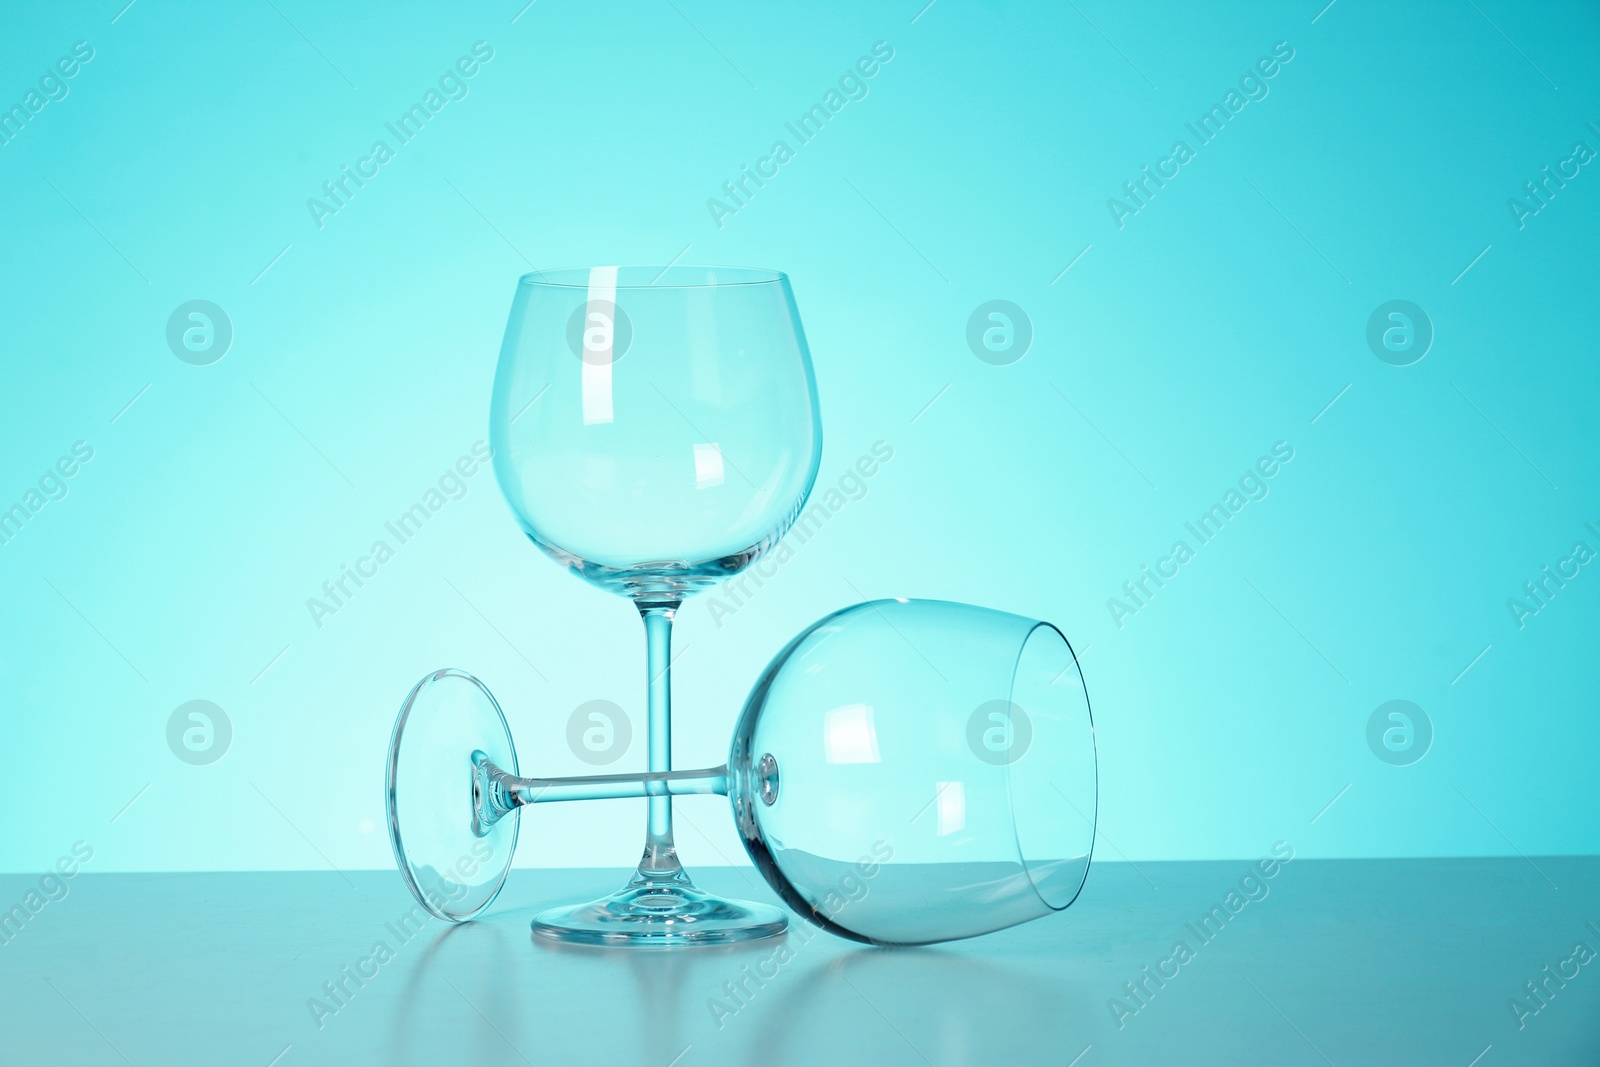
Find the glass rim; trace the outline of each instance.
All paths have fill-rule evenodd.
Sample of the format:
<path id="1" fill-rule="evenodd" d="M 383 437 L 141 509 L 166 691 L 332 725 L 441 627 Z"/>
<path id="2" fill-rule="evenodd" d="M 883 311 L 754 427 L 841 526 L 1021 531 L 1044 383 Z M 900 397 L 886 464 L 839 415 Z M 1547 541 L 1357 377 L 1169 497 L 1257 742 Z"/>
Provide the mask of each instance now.
<path id="1" fill-rule="evenodd" d="M 611 268 L 618 272 L 615 290 L 676 289 L 709 289 L 748 285 L 783 284 L 789 279 L 784 272 L 768 268 L 726 265 L 669 263 L 665 264 L 623 264 Z M 518 280 L 519 286 L 583 289 L 589 289 L 591 272 L 601 267 L 583 266 L 541 269 L 522 274 Z M 666 275 L 687 271 L 696 272 L 702 280 L 695 281 L 662 280 Z M 634 275 L 647 271 L 650 281 L 623 280 L 624 275 Z M 704 280 L 707 275 L 727 275 L 726 281 L 721 277 Z"/>
<path id="2" fill-rule="evenodd" d="M 1088 743 L 1094 768 L 1095 798 L 1089 834 L 1089 844 L 1083 874 L 1071 898 L 1059 906 L 1052 903 L 1040 888 L 1017 827 L 1015 781 L 1015 763 L 1008 762 L 1005 767 L 1006 791 L 1011 806 L 1013 843 L 1025 876 L 1037 899 L 1052 912 L 1066 911 L 1081 896 L 1093 861 L 1094 847 L 1098 839 L 1099 791 L 1098 742 L 1095 732 L 1092 707 L 1088 698 L 1087 687 L 1076 651 L 1061 629 L 1049 621 L 1030 619 L 1031 625 L 1019 644 L 1011 667 L 1008 703 L 1016 697 L 1016 684 L 1023 654 L 1028 644 L 1043 631 L 1053 634 L 1066 649 L 1077 675 L 1088 721 Z"/>

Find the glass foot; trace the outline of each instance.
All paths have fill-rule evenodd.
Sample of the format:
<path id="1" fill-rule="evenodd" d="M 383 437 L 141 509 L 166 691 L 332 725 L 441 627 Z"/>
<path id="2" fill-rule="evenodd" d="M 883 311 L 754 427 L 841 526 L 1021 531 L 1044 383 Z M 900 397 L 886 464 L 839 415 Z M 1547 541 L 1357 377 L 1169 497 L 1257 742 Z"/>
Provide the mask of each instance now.
<path id="1" fill-rule="evenodd" d="M 473 918 L 492 902 L 507 878 L 517 841 L 519 821 L 514 813 L 487 826 L 477 819 L 475 762 L 482 757 L 515 775 L 518 761 L 508 726 L 496 701 L 479 680 L 465 672 L 449 669 L 426 676 L 410 692 L 394 727 L 388 756 L 385 794 L 391 844 L 400 869 L 416 899 L 434 916 L 455 923 Z"/>
<path id="2" fill-rule="evenodd" d="M 729 900 L 701 890 L 681 870 L 675 877 L 649 878 L 638 874 L 618 893 L 587 903 L 556 908 L 540 913 L 531 923 L 534 935 L 561 942 L 597 945 L 707 945 L 746 942 L 780 935 L 787 928 L 787 914 L 778 908 L 760 903 Z"/>

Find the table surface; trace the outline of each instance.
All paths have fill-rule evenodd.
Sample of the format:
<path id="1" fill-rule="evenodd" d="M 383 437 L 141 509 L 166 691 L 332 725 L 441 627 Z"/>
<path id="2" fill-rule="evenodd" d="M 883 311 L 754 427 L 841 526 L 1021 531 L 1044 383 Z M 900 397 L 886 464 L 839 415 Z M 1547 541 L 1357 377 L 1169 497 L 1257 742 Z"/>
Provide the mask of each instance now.
<path id="1" fill-rule="evenodd" d="M 235 1065 L 289 1067 L 305 1064 L 572 1065 L 1041 1064 L 1092 1067 L 1108 1064 L 1600 1065 L 1600 959 L 1585 965 L 1580 942 L 1600 953 L 1600 858 L 1293 861 L 1269 880 L 1243 882 L 1254 862 L 1096 863 L 1080 900 L 1065 913 L 986 937 L 923 949 L 875 949 L 843 941 L 796 920 L 785 940 L 736 947 L 638 950 L 554 946 L 533 940 L 527 923 L 537 908 L 598 895 L 619 885 L 623 872 L 517 870 L 486 919 L 454 928 L 431 919 L 415 934 L 400 925 L 412 904 L 396 872 L 302 873 L 78 874 L 0 944 L 0 1062 L 23 1064 Z M 699 870 L 707 889 L 773 901 L 751 869 Z M 0 908 L 25 900 L 39 878 L 0 875 Z M 1226 916 L 1198 933 L 1200 920 L 1220 905 Z M 330 999 L 323 983 L 343 981 L 347 993 Z M 1544 982 L 1542 1000 L 1529 995 L 1527 982 Z M 368 973 L 358 986 L 345 967 Z"/>

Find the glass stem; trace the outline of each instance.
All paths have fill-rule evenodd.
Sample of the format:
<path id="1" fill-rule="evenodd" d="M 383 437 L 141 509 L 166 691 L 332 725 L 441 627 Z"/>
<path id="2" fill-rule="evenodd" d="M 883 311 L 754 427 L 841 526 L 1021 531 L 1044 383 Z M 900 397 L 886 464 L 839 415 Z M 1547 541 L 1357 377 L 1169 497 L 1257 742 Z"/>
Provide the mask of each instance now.
<path id="1" fill-rule="evenodd" d="M 491 765 L 488 769 L 489 778 L 500 789 L 498 804 L 503 811 L 509 811 L 512 807 L 561 801 L 659 797 L 700 794 L 726 795 L 728 788 L 727 765 L 711 768 L 658 773 L 650 772 L 551 778 L 524 778 L 511 775 Z"/>
<path id="2" fill-rule="evenodd" d="M 640 612 L 646 629 L 648 682 L 648 769 L 653 775 L 671 772 L 671 698 L 670 675 L 672 627 L 676 606 L 640 606 Z M 646 842 L 635 881 L 686 880 L 675 850 L 670 792 L 650 795 Z"/>
<path id="3" fill-rule="evenodd" d="M 481 836 L 493 825 L 522 806 L 560 801 L 635 798 L 668 799 L 674 795 L 706 794 L 727 795 L 729 786 L 727 764 L 716 767 L 675 772 L 649 772 L 551 778 L 525 778 L 506 772 L 481 753 L 476 753 L 473 762 L 472 794 L 474 830 Z"/>

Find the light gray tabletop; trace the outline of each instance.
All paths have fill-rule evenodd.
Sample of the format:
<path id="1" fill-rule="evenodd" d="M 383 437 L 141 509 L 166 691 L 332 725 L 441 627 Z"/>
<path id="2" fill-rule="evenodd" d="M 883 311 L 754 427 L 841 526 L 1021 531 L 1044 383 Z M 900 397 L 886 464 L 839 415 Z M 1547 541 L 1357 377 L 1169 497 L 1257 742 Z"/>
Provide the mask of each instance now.
<path id="1" fill-rule="evenodd" d="M 723 949 L 638 950 L 553 947 L 533 940 L 527 923 L 536 907 L 597 895 L 619 885 L 623 872 L 517 870 L 486 920 L 454 928 L 430 919 L 412 933 L 412 903 L 396 873 L 81 874 L 0 933 L 0 1059 L 7 1064 L 270 1065 L 336 1064 L 539 1065 L 1039 1064 L 1092 1067 L 1108 1064 L 1600 1065 L 1600 963 L 1578 946 L 1600 952 L 1600 858 L 1535 858 L 1528 860 L 1293 861 L 1268 881 L 1243 883 L 1254 862 L 1096 864 L 1081 899 L 1065 913 L 983 938 L 921 950 L 879 950 L 843 941 L 796 921 L 786 939 Z M 773 900 L 751 869 L 698 869 L 708 889 Z M 0 908 L 24 902 L 39 878 L 2 876 Z"/>

